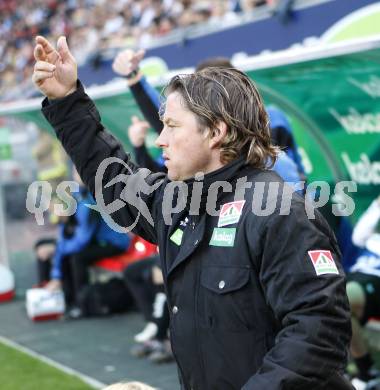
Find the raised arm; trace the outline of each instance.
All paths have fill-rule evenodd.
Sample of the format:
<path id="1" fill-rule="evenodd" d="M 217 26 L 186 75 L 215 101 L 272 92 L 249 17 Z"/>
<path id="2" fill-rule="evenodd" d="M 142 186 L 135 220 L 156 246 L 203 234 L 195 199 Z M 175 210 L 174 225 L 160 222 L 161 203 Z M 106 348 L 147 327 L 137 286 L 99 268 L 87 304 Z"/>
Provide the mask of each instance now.
<path id="1" fill-rule="evenodd" d="M 35 51 L 36 64 L 33 79 L 36 85 L 47 97 L 43 102 L 43 114 L 56 131 L 58 137 L 66 151 L 73 161 L 83 181 L 93 194 L 102 212 L 103 217 L 108 217 L 120 228 L 133 226 L 133 231 L 149 241 L 156 242 L 156 233 L 154 227 L 154 217 L 156 213 L 156 199 L 159 195 L 159 188 L 164 179 L 164 175 L 160 174 L 153 175 L 146 170 L 138 170 L 115 138 L 105 130 L 100 121 L 100 116 L 94 104 L 84 91 L 83 87 L 77 79 L 76 61 L 70 52 L 64 37 L 59 38 L 56 50 L 44 37 L 37 37 Z M 103 171 L 96 176 L 99 167 L 104 167 Z"/>
<path id="2" fill-rule="evenodd" d="M 143 59 L 145 52 L 142 50 L 135 52 L 129 49 L 127 49 L 120 52 L 116 57 L 112 65 L 114 72 L 126 78 L 129 87 L 135 100 L 144 116 L 154 130 L 159 134 L 161 133 L 163 126 L 159 116 L 160 100 L 160 96 L 156 89 L 151 86 L 143 75 L 139 70 L 139 62 Z"/>

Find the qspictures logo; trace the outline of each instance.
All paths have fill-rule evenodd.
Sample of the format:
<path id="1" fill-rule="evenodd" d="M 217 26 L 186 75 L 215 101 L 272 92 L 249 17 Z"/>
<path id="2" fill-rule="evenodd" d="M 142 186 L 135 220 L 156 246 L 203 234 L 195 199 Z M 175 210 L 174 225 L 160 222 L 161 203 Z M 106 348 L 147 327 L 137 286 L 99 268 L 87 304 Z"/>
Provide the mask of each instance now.
<path id="1" fill-rule="evenodd" d="M 149 170 L 144 168 L 133 171 L 123 160 L 112 157 L 104 160 L 98 168 L 95 179 L 94 191 L 95 203 L 85 205 L 99 212 L 107 224 L 115 231 L 122 232 L 133 230 L 142 218 L 145 224 L 154 225 L 152 213 L 153 208 L 166 225 L 171 225 L 173 216 L 188 208 L 188 215 L 198 215 L 205 212 L 209 215 L 219 217 L 218 229 L 215 233 L 215 242 L 230 243 L 233 239 L 230 231 L 226 231 L 222 228 L 239 220 L 242 214 L 243 207 L 257 216 L 268 216 L 277 212 L 281 215 L 290 215 L 291 205 L 296 193 L 301 193 L 305 198 L 305 212 L 310 220 L 315 218 L 315 211 L 331 202 L 331 212 L 337 216 L 349 216 L 355 211 L 355 202 L 349 194 L 357 191 L 356 183 L 352 181 L 340 181 L 333 187 L 323 181 L 312 182 L 307 185 L 302 181 L 294 183 L 266 182 L 250 182 L 247 177 L 239 178 L 233 188 L 229 181 L 219 181 L 212 183 L 204 192 L 204 172 L 197 173 L 192 187 L 183 181 L 169 181 L 161 174 L 151 175 Z M 34 215 L 39 226 L 45 223 L 44 214 L 49 208 L 52 192 L 50 184 L 46 182 L 35 182 L 29 188 L 26 203 L 27 210 Z M 79 191 L 78 183 L 65 181 L 58 186 L 56 195 L 62 203 L 53 207 L 57 216 L 72 216 L 77 210 L 77 200 L 69 193 Z M 222 193 L 229 193 L 232 200 L 222 205 L 217 202 Z M 111 168 L 116 176 L 104 184 L 106 170 Z M 206 200 L 205 208 L 201 208 L 201 198 Z M 160 205 L 153 201 L 160 198 Z M 156 197 L 159 190 L 160 197 Z"/>

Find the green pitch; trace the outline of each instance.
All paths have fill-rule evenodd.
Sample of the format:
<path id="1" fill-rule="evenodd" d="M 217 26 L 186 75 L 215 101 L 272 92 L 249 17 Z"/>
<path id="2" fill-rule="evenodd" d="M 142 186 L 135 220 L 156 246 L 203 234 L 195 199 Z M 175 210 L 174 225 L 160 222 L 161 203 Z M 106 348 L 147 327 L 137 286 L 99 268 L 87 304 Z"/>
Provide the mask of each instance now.
<path id="1" fill-rule="evenodd" d="M 20 352 L 1 343 L 0 344 L 0 386 L 1 390 L 86 390 L 92 390 L 93 388 L 75 377 L 67 374 L 36 359 L 31 357 L 24 353 Z"/>

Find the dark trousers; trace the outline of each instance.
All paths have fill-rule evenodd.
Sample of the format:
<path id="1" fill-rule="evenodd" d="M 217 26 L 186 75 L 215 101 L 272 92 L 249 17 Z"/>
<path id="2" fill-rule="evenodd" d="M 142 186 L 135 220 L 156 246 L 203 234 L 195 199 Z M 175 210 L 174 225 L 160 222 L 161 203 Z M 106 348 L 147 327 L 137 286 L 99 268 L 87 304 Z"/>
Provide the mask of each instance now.
<path id="1" fill-rule="evenodd" d="M 77 305 L 78 295 L 83 288 L 89 284 L 89 267 L 95 262 L 103 258 L 117 255 L 123 253 L 126 249 L 121 249 L 110 244 L 101 245 L 97 243 L 91 243 L 79 252 L 65 257 L 62 262 L 62 285 L 67 306 Z"/>
<path id="2" fill-rule="evenodd" d="M 156 339 L 161 340 L 161 341 L 167 339 L 169 326 L 170 318 L 167 301 L 164 292 L 164 285 L 158 286 L 158 288 L 153 305 L 154 308 L 153 313 L 153 322 L 155 322 L 158 328 Z M 163 294 L 165 298 L 163 301 L 161 298 Z"/>
<path id="3" fill-rule="evenodd" d="M 38 284 L 48 283 L 46 282 L 50 281 L 50 277 L 52 262 L 52 258 L 46 259 L 43 260 L 37 257 L 37 270 Z M 47 245 L 56 244 L 56 239 L 52 238 L 44 238 L 39 240 L 38 240 L 34 246 L 35 250 L 40 246 Z"/>
<path id="4" fill-rule="evenodd" d="M 38 259 L 37 257 L 37 266 L 38 280 L 38 284 L 41 285 L 50 281 L 50 277 L 52 260 L 51 258 L 44 260 Z"/>
<path id="5" fill-rule="evenodd" d="M 146 259 L 140 260 L 128 266 L 124 272 L 124 279 L 135 301 L 138 308 L 147 322 L 155 322 L 159 330 L 156 337 L 159 341 L 167 338 L 167 333 L 169 326 L 169 313 L 166 299 L 162 299 L 164 291 L 164 286 L 154 284 L 152 278 L 152 269 L 158 262 L 157 255 Z"/>

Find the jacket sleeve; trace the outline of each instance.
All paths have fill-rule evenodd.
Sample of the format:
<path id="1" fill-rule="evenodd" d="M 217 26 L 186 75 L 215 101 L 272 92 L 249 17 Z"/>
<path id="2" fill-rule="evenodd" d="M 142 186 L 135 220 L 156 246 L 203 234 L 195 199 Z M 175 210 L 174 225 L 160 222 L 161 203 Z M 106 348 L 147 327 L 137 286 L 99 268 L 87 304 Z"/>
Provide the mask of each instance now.
<path id="1" fill-rule="evenodd" d="M 372 203 L 368 209 L 364 212 L 355 226 L 353 231 L 352 238 L 353 243 L 358 246 L 364 248 L 368 239 L 375 231 L 377 225 L 380 219 L 380 203 L 376 198 Z"/>
<path id="2" fill-rule="evenodd" d="M 130 87 L 130 89 L 134 98 L 145 118 L 156 132 L 159 134 L 161 133 L 163 126 L 159 116 L 160 100 L 160 96 L 158 92 L 148 83 L 144 76 L 140 81 Z"/>
<path id="3" fill-rule="evenodd" d="M 142 146 L 134 148 L 134 151 L 136 162 L 140 167 L 143 167 L 148 169 L 153 172 L 165 172 L 166 170 L 165 166 L 163 166 L 157 163 L 149 154 L 145 145 L 142 145 Z"/>
<path id="4" fill-rule="evenodd" d="M 264 357 L 262 366 L 243 387 L 244 390 L 258 390 L 329 389 L 340 390 L 353 388 L 341 375 L 346 365 L 348 348 L 351 335 L 351 326 L 348 302 L 345 289 L 345 278 L 340 262 L 340 255 L 334 235 L 321 215 L 316 213 L 316 220 L 308 220 L 302 203 L 299 199 L 288 215 L 273 214 L 267 221 L 258 238 L 261 242 L 260 255 L 256 257 L 260 281 L 266 301 L 274 316 L 274 321 L 279 325 L 274 344 Z M 318 252 L 329 251 L 334 261 L 326 268 L 313 265 L 313 258 L 318 259 Z M 251 227 L 251 236 L 257 233 L 257 227 Z"/>
<path id="5" fill-rule="evenodd" d="M 154 226 L 154 219 L 158 214 L 159 203 L 158 199 L 161 186 L 165 178 L 165 174 L 152 174 L 146 169 L 139 169 L 132 163 L 120 144 L 112 135 L 105 130 L 100 121 L 100 116 L 93 102 L 85 93 L 82 85 L 78 80 L 78 87 L 76 91 L 67 97 L 55 101 L 43 100 L 42 112 L 55 130 L 58 138 L 75 165 L 83 181 L 96 200 L 97 206 L 102 212 L 103 218 L 119 231 L 131 230 L 148 241 L 156 243 L 156 232 Z"/>

